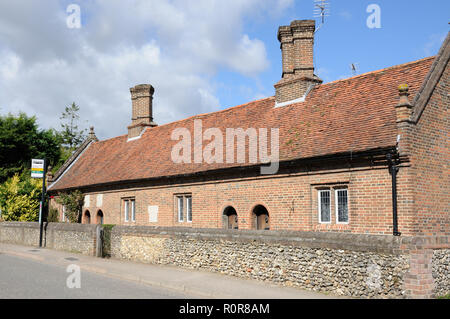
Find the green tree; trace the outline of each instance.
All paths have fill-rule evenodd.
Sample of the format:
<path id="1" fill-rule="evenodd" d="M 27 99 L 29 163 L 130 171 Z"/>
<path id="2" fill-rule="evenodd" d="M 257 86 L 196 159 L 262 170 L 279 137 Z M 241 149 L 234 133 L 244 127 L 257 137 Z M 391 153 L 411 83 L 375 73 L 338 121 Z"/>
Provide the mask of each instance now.
<path id="1" fill-rule="evenodd" d="M 58 198 L 56 198 L 56 202 L 64 206 L 65 206 L 65 214 L 71 223 L 81 223 L 82 209 L 84 202 L 84 196 L 82 192 L 77 190 L 71 192 L 65 193 L 60 193 Z"/>
<path id="2" fill-rule="evenodd" d="M 0 184 L 16 174 L 21 174 L 25 171 L 29 172 L 32 158 L 47 158 L 49 164 L 54 166 L 61 161 L 61 138 L 57 132 L 52 129 L 46 130 L 39 129 L 35 117 L 29 117 L 24 113 L 20 113 L 16 116 L 11 114 L 4 116 L 0 116 Z"/>
<path id="3" fill-rule="evenodd" d="M 86 136 L 86 129 L 80 130 L 77 124 L 80 118 L 78 113 L 80 109 L 74 102 L 69 106 L 65 107 L 65 111 L 63 112 L 60 118 L 63 122 L 61 123 L 62 131 L 60 132 L 62 139 L 62 144 L 70 150 L 72 151 L 78 147 L 85 140 Z"/>
<path id="4" fill-rule="evenodd" d="M 17 173 L 0 186 L 0 208 L 2 211 L 2 218 L 6 221 L 38 221 L 39 215 L 39 206 L 41 195 L 42 179 L 34 179 L 24 174 L 20 177 Z"/>

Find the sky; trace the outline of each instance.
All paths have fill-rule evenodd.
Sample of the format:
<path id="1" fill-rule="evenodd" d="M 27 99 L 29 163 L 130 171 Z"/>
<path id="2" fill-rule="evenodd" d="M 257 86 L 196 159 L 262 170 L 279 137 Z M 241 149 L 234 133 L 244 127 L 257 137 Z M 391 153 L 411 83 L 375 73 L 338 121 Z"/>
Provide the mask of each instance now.
<path id="1" fill-rule="evenodd" d="M 131 104 L 129 88 L 142 83 L 154 85 L 153 120 L 160 125 L 197 114 L 215 111 L 274 95 L 273 85 L 281 78 L 281 53 L 277 35 L 278 26 L 289 25 L 292 20 L 316 19 L 316 26 L 321 24 L 320 18 L 314 16 L 314 0 L 126 0 L 45 0 L 1 0 L 0 5 L 0 115 L 23 112 L 36 116 L 41 127 L 60 129 L 60 117 L 65 107 L 74 102 L 80 106 L 80 127 L 94 126 L 97 138 L 104 139 L 127 133 L 127 127 L 131 122 Z M 449 30 L 450 1 L 446 0 L 371 0 L 329 0 L 329 14 L 315 36 L 314 56 L 315 72 L 325 83 L 352 76 L 350 65 L 356 63 L 358 74 L 412 61 L 436 54 Z M 80 28 L 74 23 L 76 14 L 71 5 L 77 5 L 80 10 Z M 372 20 L 374 11 L 366 9 L 373 4 L 379 7 L 379 20 Z M 371 29 L 368 25 L 367 19 L 380 23 Z"/>

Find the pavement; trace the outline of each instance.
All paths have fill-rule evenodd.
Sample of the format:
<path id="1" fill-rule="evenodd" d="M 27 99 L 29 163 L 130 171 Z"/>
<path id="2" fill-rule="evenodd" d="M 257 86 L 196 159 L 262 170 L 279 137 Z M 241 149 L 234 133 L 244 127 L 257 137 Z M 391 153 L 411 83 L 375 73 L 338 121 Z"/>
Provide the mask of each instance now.
<path id="1" fill-rule="evenodd" d="M 82 273 L 98 274 L 106 278 L 113 278 L 172 291 L 173 295 L 166 298 L 179 298 L 176 296 L 190 296 L 187 298 L 224 299 L 332 299 L 341 297 L 308 291 L 296 288 L 283 286 L 250 279 L 245 279 L 199 270 L 182 269 L 174 266 L 146 264 L 115 259 L 105 259 L 43 248 L 0 243 L 0 254 L 18 257 L 49 265 L 57 266 L 66 268 L 70 264 L 75 264 L 79 266 Z"/>
<path id="2" fill-rule="evenodd" d="M 191 296 L 178 292 L 160 287 L 156 287 L 126 280 L 106 277 L 95 273 L 74 271 L 76 267 L 70 266 L 71 261 L 67 261 L 69 268 L 56 265 L 47 264 L 30 259 L 0 253 L 0 305 L 6 299 L 120 299 L 192 299 Z"/>

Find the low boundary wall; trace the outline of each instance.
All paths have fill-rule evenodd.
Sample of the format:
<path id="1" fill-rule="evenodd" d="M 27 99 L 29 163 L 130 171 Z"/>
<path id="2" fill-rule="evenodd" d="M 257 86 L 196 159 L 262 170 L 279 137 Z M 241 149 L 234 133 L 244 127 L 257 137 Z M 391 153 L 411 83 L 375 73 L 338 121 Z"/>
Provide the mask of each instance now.
<path id="1" fill-rule="evenodd" d="M 210 229 L 201 229 L 169 227 L 129 226 L 115 226 L 110 233 L 110 252 L 112 257 L 148 263 L 180 266 L 185 268 L 206 270 L 244 278 L 249 278 L 316 291 L 363 298 L 427 298 L 444 295 L 450 293 L 450 245 L 448 236 L 399 237 L 384 235 L 355 234 L 324 232 L 268 231 Z M 44 228 L 43 245 L 47 248 L 101 257 L 101 226 L 97 225 L 58 223 L 47 223 Z M 39 241 L 39 224 L 24 222 L 1 222 L 0 227 L 0 242 L 37 246 Z"/>
<path id="2" fill-rule="evenodd" d="M 73 224 L 65 223 L 44 223 L 43 242 L 43 247 L 59 250 L 84 254 L 94 256 L 98 256 L 97 239 L 97 234 L 99 225 Z M 0 242 L 33 246 L 39 246 L 39 233 L 40 235 L 39 223 L 35 222 L 2 222 L 0 225 Z"/>
<path id="3" fill-rule="evenodd" d="M 218 229 L 204 229 L 134 226 L 115 226 L 111 234 L 111 257 L 156 264 L 174 265 L 192 269 L 202 269 L 245 278 L 249 278 L 291 286 L 296 286 L 310 290 L 363 298 L 428 298 L 445 294 L 450 291 L 449 279 L 449 237 L 400 237 L 381 235 L 354 234 L 322 232 L 228 230 Z"/>

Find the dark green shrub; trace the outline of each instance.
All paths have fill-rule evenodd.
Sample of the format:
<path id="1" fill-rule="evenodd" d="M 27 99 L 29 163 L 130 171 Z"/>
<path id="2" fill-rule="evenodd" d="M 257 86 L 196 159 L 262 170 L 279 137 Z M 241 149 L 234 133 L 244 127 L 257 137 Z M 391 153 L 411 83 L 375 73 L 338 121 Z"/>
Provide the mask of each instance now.
<path id="1" fill-rule="evenodd" d="M 102 244 L 103 242 L 102 253 L 103 253 L 102 257 L 105 258 L 110 258 L 111 256 L 111 234 L 112 230 L 115 225 L 113 224 L 104 224 L 103 226 L 102 224 L 103 232 L 103 239 Z"/>
<path id="2" fill-rule="evenodd" d="M 59 213 L 57 209 L 52 207 L 48 209 L 50 210 L 49 211 L 48 213 L 47 220 L 49 222 L 59 222 Z"/>

